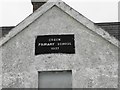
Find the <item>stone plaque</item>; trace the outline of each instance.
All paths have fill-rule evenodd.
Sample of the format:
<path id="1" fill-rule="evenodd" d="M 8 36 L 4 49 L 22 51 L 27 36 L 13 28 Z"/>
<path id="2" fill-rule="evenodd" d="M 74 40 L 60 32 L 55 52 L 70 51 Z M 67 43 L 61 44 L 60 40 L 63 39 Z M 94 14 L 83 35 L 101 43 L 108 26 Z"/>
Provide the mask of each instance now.
<path id="1" fill-rule="evenodd" d="M 47 35 L 37 36 L 35 43 L 35 55 L 44 54 L 46 54 L 59 53 L 74 54 L 75 53 L 75 49 L 74 36 L 73 34 L 69 34 L 65 35 Z"/>

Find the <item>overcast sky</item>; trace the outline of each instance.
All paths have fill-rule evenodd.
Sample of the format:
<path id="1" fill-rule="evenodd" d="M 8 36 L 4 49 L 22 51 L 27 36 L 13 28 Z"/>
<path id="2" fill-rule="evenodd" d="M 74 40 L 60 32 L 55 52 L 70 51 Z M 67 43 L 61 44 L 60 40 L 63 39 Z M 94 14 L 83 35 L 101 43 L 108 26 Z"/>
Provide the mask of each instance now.
<path id="1" fill-rule="evenodd" d="M 98 22 L 117 22 L 118 20 L 118 1 L 120 0 L 61 0 L 63 1 L 70 5 L 73 8 L 86 17 L 92 21 L 97 23 Z M 31 0 L 0 0 L 0 26 L 14 26 L 21 22 L 23 20 L 32 13 L 32 7 Z"/>

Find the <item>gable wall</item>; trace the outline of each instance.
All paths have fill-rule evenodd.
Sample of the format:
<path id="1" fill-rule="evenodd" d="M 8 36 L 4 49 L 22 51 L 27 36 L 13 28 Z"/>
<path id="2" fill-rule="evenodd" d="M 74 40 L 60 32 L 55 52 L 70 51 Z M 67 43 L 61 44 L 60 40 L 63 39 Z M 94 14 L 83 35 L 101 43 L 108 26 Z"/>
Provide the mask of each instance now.
<path id="1" fill-rule="evenodd" d="M 38 86 L 38 71 L 63 70 L 72 70 L 73 80 L 73 88 L 97 87 L 117 87 L 117 78 L 118 78 L 117 74 L 118 62 L 117 63 L 118 57 L 118 48 L 110 43 L 81 24 L 76 21 L 58 8 L 54 7 L 51 9 L 39 18 L 17 35 L 6 43 L 7 44 L 4 44 L 2 48 L 3 76 L 2 86 L 7 88 L 8 87 L 12 87 L 33 88 L 37 88 Z M 74 34 L 75 38 L 75 54 L 49 54 L 39 55 L 35 56 L 35 40 L 36 36 L 41 35 L 47 35 L 68 34 L 72 34 L 70 33 Z"/>

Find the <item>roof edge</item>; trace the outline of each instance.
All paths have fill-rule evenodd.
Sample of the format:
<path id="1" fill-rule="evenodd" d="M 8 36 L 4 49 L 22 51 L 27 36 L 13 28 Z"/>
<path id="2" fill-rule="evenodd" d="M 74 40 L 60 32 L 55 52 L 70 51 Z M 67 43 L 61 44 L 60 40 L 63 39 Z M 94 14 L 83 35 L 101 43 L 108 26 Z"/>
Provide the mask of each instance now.
<path id="1" fill-rule="evenodd" d="M 42 15 L 57 3 L 59 0 L 56 1 L 56 2 L 53 0 L 49 0 L 49 1 L 36 10 L 35 12 L 31 14 L 21 22 L 14 28 L 4 37 L 0 38 L 0 47 L 4 44 L 9 40 L 14 37 L 14 36 L 20 32 L 27 26 L 31 24 L 31 23 Z"/>
<path id="2" fill-rule="evenodd" d="M 102 22 L 98 23 L 96 23 L 94 24 L 101 25 L 120 25 L 120 22 Z"/>
<path id="3" fill-rule="evenodd" d="M 59 3 L 57 3 L 57 6 L 71 16 L 76 20 L 85 26 L 99 35 L 103 37 L 101 38 L 103 38 L 111 43 L 116 46 L 120 48 L 120 44 L 119 46 L 120 41 L 114 37 L 112 36 L 107 32 L 99 26 L 98 27 L 95 23 L 88 19 L 84 16 L 75 10 L 65 3 L 63 2 Z"/>
<path id="4" fill-rule="evenodd" d="M 71 16 L 76 20 L 88 28 L 104 38 L 105 39 L 114 45 L 120 48 L 119 43 L 120 43 L 119 40 L 118 40 L 114 37 L 110 36 L 110 34 L 103 29 L 94 24 L 94 23 L 85 17 L 81 14 L 76 11 L 65 3 L 63 1 L 59 0 L 50 0 L 42 6 L 29 16 L 25 19 L 23 21 L 10 31 L 8 35 L 5 36 L 7 37 L 1 38 L 0 39 L 0 47 L 10 39 L 12 38 L 17 34 L 22 31 L 25 27 L 29 25 L 35 20 L 47 11 L 52 7 L 55 5 L 57 6 L 65 12 Z"/>

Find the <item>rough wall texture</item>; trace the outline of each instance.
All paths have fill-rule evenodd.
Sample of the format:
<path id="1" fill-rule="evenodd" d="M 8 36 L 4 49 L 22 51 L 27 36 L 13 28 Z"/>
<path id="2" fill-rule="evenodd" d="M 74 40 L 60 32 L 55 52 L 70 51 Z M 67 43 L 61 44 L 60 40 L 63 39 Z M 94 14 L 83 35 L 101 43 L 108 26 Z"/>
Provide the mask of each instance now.
<path id="1" fill-rule="evenodd" d="M 21 32 L 2 46 L 2 61 L 3 65 L 2 68 L 2 87 L 5 88 L 38 88 L 38 71 L 60 70 L 72 70 L 72 79 L 73 79 L 72 83 L 72 87 L 75 88 L 116 88 L 118 83 L 118 48 L 107 41 L 81 24 L 76 21 L 58 8 L 54 6 L 54 7 L 50 9 L 50 10 L 40 17 L 33 23 L 27 27 Z M 75 54 L 48 54 L 35 56 L 35 37 L 38 35 L 46 35 L 50 34 L 51 35 L 56 34 L 54 35 L 61 34 L 69 34 L 71 33 L 75 35 Z"/>

